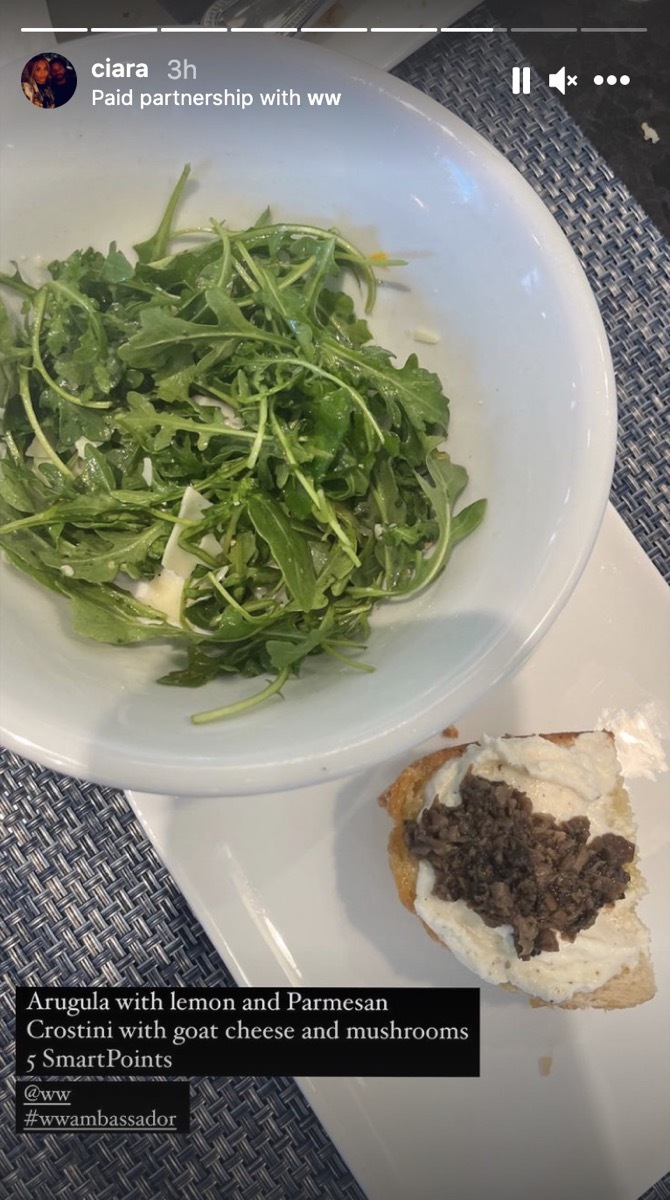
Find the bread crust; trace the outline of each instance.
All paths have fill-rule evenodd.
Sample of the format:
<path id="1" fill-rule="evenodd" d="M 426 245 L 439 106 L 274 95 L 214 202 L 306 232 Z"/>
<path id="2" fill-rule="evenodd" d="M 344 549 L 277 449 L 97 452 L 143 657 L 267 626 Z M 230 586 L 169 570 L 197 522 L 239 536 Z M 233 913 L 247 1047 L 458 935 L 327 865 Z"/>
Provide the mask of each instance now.
<path id="1" fill-rule="evenodd" d="M 406 820 L 416 820 L 424 804 L 423 790 L 427 782 L 445 763 L 461 757 L 473 743 L 465 743 L 454 747 L 444 748 L 422 757 L 409 765 L 379 798 L 379 804 L 387 810 L 394 824 L 388 842 L 389 861 L 400 901 L 414 916 L 419 862 L 410 853 L 405 843 L 404 824 Z M 648 956 L 641 955 L 635 968 L 626 967 L 614 977 L 594 991 L 577 993 L 569 1000 L 557 1003 L 533 996 L 510 984 L 500 985 L 504 990 L 527 996 L 532 1007 L 551 1007 L 571 1010 L 588 1008 L 612 1009 L 636 1006 L 651 999 L 656 990 L 652 965 Z M 579 731 L 538 735 L 555 744 L 570 747 L 580 735 Z M 630 801 L 620 779 L 613 800 L 616 807 L 630 815 Z M 644 888 L 637 852 L 631 870 L 631 885 Z M 446 949 L 449 949 L 422 920 L 418 918 L 427 934 Z M 613 743 L 615 738 L 611 732 L 605 731 Z"/>

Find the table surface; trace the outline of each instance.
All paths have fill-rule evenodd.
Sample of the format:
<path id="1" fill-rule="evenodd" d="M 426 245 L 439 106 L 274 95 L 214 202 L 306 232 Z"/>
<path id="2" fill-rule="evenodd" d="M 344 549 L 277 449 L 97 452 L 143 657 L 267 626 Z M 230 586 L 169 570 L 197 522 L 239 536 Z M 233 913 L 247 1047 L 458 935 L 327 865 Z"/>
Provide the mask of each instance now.
<path id="1" fill-rule="evenodd" d="M 224 986 L 233 981 L 150 846 L 122 794 L 45 771 L 9 752 L 0 752 L 0 815 L 4 830 L 0 860 L 3 1000 L 0 1010 L 1 1069 L 6 1117 L 0 1138 L 0 1196 L 11 1200 L 175 1198 L 182 1200 L 281 1200 L 328 1197 L 338 1200 L 363 1200 L 362 1193 L 292 1079 L 197 1079 L 192 1082 L 193 1133 L 186 1139 L 156 1138 L 149 1135 L 16 1135 L 12 1130 L 13 986 Z M 601 309 L 613 351 L 620 407 L 619 444 L 611 500 L 658 569 L 670 580 L 670 516 L 668 468 L 664 447 L 664 418 L 669 397 L 670 253 L 660 231 L 569 116 L 556 93 L 540 82 L 529 96 L 512 97 L 507 82 L 512 66 L 521 63 L 519 48 L 508 35 L 500 35 L 493 50 L 485 35 L 472 34 L 464 41 L 437 37 L 393 72 L 443 103 L 488 138 L 528 179 L 558 220 L 584 267 Z M 670 1175 L 647 1193 L 644 1200 L 669 1200 Z M 490 24 L 490 14 L 479 8 L 468 19 L 472 25 Z"/>

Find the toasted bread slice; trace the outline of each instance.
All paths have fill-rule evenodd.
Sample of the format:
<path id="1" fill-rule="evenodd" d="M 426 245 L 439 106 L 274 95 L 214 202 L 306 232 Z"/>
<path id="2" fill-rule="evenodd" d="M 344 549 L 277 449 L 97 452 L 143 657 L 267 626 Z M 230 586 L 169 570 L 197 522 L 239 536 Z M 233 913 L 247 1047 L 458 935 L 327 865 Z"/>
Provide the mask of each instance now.
<path id="1" fill-rule="evenodd" d="M 405 821 L 415 821 L 425 806 L 424 788 L 437 771 L 447 763 L 464 755 L 472 743 L 441 749 L 418 760 L 408 766 L 379 799 L 379 804 L 386 808 L 394 824 L 388 842 L 389 860 L 400 900 L 409 911 L 415 913 L 419 861 L 410 853 L 405 840 Z M 643 950 L 634 966 L 626 966 L 614 976 L 593 990 L 581 991 L 560 1002 L 546 1000 L 527 992 L 531 1005 L 578 1009 L 591 1008 L 612 1009 L 636 1006 L 651 999 L 656 991 L 652 964 L 648 951 Z M 608 798 L 613 813 L 618 813 L 632 829 L 633 824 L 629 798 L 619 772 L 615 788 Z M 631 876 L 626 895 L 634 896 L 636 902 L 646 890 L 640 870 L 637 849 L 634 861 L 627 869 Z M 559 746 L 570 747 L 581 735 L 577 733 L 555 733 L 540 736 Z M 647 932 L 632 908 L 632 918 L 647 939 Z M 428 936 L 449 947 L 422 921 Z M 519 987 L 503 982 L 500 987 L 513 992 L 520 992 Z"/>

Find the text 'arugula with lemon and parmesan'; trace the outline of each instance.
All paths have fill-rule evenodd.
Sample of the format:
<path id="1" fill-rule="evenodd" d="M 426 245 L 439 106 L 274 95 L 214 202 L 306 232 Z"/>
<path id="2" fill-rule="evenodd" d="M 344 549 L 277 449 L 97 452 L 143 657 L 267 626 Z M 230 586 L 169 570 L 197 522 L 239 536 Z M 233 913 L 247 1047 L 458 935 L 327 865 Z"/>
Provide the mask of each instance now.
<path id="1" fill-rule="evenodd" d="M 23 297 L 23 320 L 18 329 L 0 305 L 0 402 L 4 408 L 0 489 L 0 543 L 13 565 L 70 599 L 75 632 L 119 646 L 169 637 L 183 650 L 183 664 L 158 682 L 195 687 L 222 675 L 269 676 L 271 681 L 250 699 L 193 717 L 199 723 L 242 710 L 280 689 L 308 656 L 323 652 L 364 670 L 360 657 L 374 603 L 414 596 L 440 575 L 455 543 L 474 530 L 484 514 L 484 500 L 453 512 L 468 478 L 440 448 L 447 431 L 448 403 L 436 375 L 420 367 L 414 355 L 398 368 L 390 352 L 370 343 L 370 330 L 340 286 L 345 274 L 354 273 L 366 290 L 366 313 L 375 303 L 374 258 L 363 255 L 335 230 L 272 221 L 267 211 L 253 227 L 235 233 L 214 219 L 208 229 L 173 231 L 174 214 L 189 173 L 185 168 L 154 236 L 136 246 L 135 266 L 112 244 L 106 255 L 89 248 L 49 265 L 50 281 L 34 288 L 16 271 L 0 281 Z"/>

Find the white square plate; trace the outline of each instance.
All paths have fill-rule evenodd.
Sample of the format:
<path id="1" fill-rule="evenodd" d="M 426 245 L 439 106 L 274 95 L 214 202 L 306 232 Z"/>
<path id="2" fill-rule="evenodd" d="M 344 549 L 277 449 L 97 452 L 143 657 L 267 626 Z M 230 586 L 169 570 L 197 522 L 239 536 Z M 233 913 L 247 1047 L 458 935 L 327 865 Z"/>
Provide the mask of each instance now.
<path id="1" fill-rule="evenodd" d="M 651 929 L 658 992 L 654 1000 L 640 1008 L 608 1013 L 532 1009 L 525 1000 L 483 985 L 481 1079 L 415 1079 L 311 1078 L 298 1082 L 370 1200 L 440 1200 L 447 1195 L 466 1200 L 568 1199 L 633 1200 L 667 1170 L 670 1075 L 670 812 L 667 769 L 670 745 L 668 637 L 670 606 L 667 587 L 613 509 L 609 509 L 593 556 L 576 590 L 556 624 L 524 667 L 458 724 L 462 741 L 491 734 L 613 727 L 638 826 L 640 851 L 649 889 L 639 912 Z M 472 986 L 475 977 L 423 934 L 416 920 L 399 905 L 386 860 L 388 818 L 374 801 L 408 758 L 367 774 L 321 787 L 258 797 L 195 800 L 134 794 L 129 799 L 155 847 L 238 982 L 247 986 Z"/>

